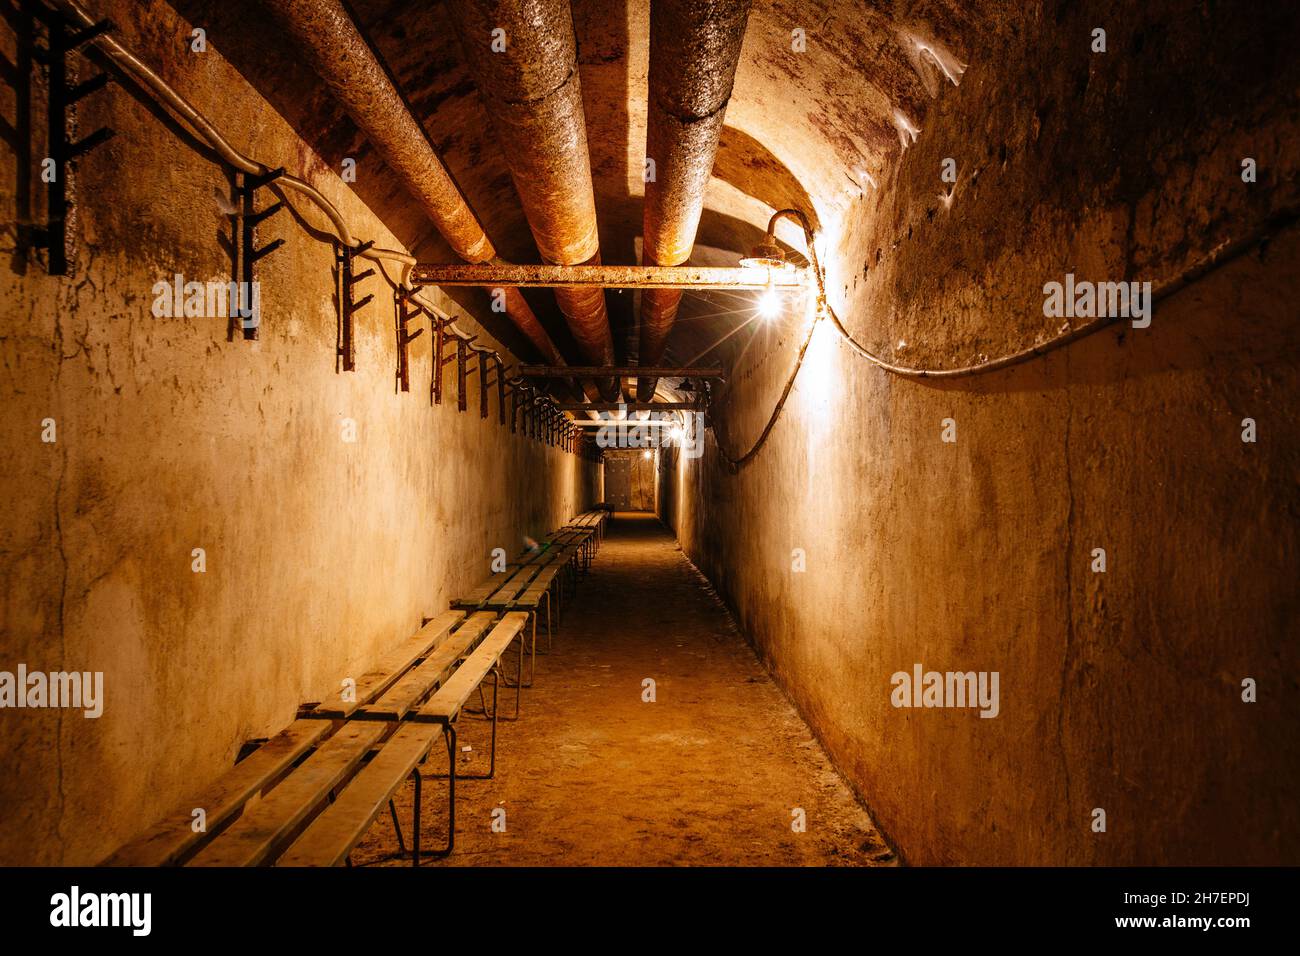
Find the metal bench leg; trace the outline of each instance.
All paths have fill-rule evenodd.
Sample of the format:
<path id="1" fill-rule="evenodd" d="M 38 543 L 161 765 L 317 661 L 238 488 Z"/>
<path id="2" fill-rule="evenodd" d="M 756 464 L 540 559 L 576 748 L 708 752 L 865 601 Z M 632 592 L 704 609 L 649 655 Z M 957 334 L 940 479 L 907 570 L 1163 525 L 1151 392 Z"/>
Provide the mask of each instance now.
<path id="1" fill-rule="evenodd" d="M 459 780 L 484 780 L 493 778 L 495 771 L 495 757 L 497 734 L 498 712 L 498 702 L 500 679 L 500 665 L 493 665 L 492 675 L 493 681 L 493 702 L 490 715 L 492 725 L 491 730 L 490 764 L 489 771 L 485 774 L 459 774 Z M 485 707 L 485 714 L 489 713 Z"/>
<path id="2" fill-rule="evenodd" d="M 546 644 L 546 653 L 550 654 L 552 647 L 552 637 L 555 626 L 553 622 L 553 617 L 552 598 L 550 588 L 543 596 L 545 599 L 547 612 L 546 635 L 547 639 Z"/>
<path id="3" fill-rule="evenodd" d="M 543 596 L 546 601 L 547 608 L 546 631 L 546 643 L 545 650 L 536 652 L 546 656 L 552 652 L 552 638 L 553 632 L 558 631 L 559 611 L 556 602 L 558 596 L 562 591 L 564 586 L 563 573 L 556 575 Z M 540 614 L 540 599 L 538 610 Z"/>
<path id="4" fill-rule="evenodd" d="M 516 690 L 514 715 L 509 716 L 500 716 L 501 720 L 512 722 L 519 719 L 522 688 L 532 686 L 531 679 L 528 683 L 523 681 L 523 663 L 528 654 L 527 630 L 521 630 L 517 638 L 519 643 L 517 667 L 517 676 L 513 680 L 504 676 L 500 678 L 507 688 L 512 687 Z M 533 641 L 534 651 L 536 640 L 536 611 L 528 611 L 532 619 Z M 501 660 L 505 660 L 508 649 L 502 653 Z"/>
<path id="5" fill-rule="evenodd" d="M 455 812 L 456 804 L 455 797 L 456 771 L 457 737 L 456 730 L 453 724 L 447 724 L 444 729 L 444 737 L 447 745 L 449 765 L 448 842 L 445 852 L 441 851 L 439 855 L 445 856 L 451 854 L 454 848 L 455 826 Z"/>
<path id="6" fill-rule="evenodd" d="M 500 669 L 498 664 L 493 667 L 493 712 L 490 755 L 490 765 L 487 778 L 493 778 L 495 771 L 495 759 L 497 735 L 498 696 L 500 680 Z"/>
<path id="7" fill-rule="evenodd" d="M 453 852 L 455 832 L 455 803 L 456 765 L 456 731 L 453 724 L 448 723 L 443 726 L 448 758 L 448 818 L 448 841 L 446 847 L 431 852 L 427 855 L 436 858 L 445 858 Z M 414 812 L 416 835 L 415 865 L 418 866 L 420 857 L 419 842 L 421 803 L 419 796 L 421 791 L 421 775 L 418 768 L 414 772 L 417 797 Z M 429 775 L 436 778 L 443 775 Z"/>
<path id="8" fill-rule="evenodd" d="M 517 681 L 517 687 L 532 688 L 535 677 L 535 664 L 539 607 L 528 612 L 530 621 L 531 633 L 531 655 L 525 632 L 521 631 L 520 635 L 519 662 L 519 675 Z M 530 656 L 529 681 L 522 682 L 523 660 L 525 656 Z M 517 719 L 518 706 L 516 706 L 515 718 L 508 719 Z M 510 682 L 506 680 L 509 687 Z"/>
<path id="9" fill-rule="evenodd" d="M 524 651 L 524 633 L 522 629 L 518 637 L 520 644 L 520 651 L 518 661 L 518 674 L 515 682 L 516 696 L 514 713 L 512 717 L 502 718 L 511 721 L 518 720 L 520 712 L 523 667 Z M 536 615 L 535 611 L 531 613 L 532 618 L 533 646 L 535 650 L 536 638 Z"/>
<path id="10" fill-rule="evenodd" d="M 534 679 L 537 675 L 537 616 L 538 606 L 528 612 L 529 625 L 532 629 L 533 636 L 532 653 L 529 660 L 528 671 L 528 680 L 524 680 L 524 658 L 529 656 L 528 632 L 524 631 L 519 631 L 519 677 L 513 682 L 506 680 L 506 687 L 513 685 L 517 687 L 532 687 Z M 516 705 L 515 716 L 519 715 L 519 709 Z"/>
<path id="11" fill-rule="evenodd" d="M 535 679 L 536 647 L 537 631 L 537 619 L 540 613 L 540 599 L 539 602 L 539 607 L 532 612 L 532 639 L 530 661 L 530 674 L 528 684 L 525 686 L 531 687 Z"/>
<path id="12" fill-rule="evenodd" d="M 556 589 L 557 609 L 556 622 L 558 631 L 559 622 L 563 612 L 563 603 L 564 597 L 563 580 L 560 580 Z"/>
<path id="13" fill-rule="evenodd" d="M 421 852 L 421 839 L 420 835 L 421 821 L 422 789 L 422 778 L 417 766 L 413 771 L 414 779 L 413 828 L 413 867 L 419 867 Z"/>
<path id="14" fill-rule="evenodd" d="M 523 664 L 524 658 L 529 656 L 529 646 L 526 631 L 521 631 L 519 637 L 519 657 L 518 676 L 515 682 L 507 678 L 503 678 L 507 687 L 532 688 L 535 675 L 536 642 L 537 624 L 537 609 L 527 611 L 531 622 L 532 640 L 532 648 L 530 668 L 530 676 L 527 682 L 522 682 Z M 518 713 L 518 693 L 517 696 L 515 717 L 501 718 L 508 720 L 516 720 Z"/>
<path id="15" fill-rule="evenodd" d="M 391 798 L 388 803 L 391 817 L 396 834 L 399 850 L 399 855 L 405 856 L 407 852 L 394 801 Z M 417 840 L 418 838 L 418 821 L 416 826 Z M 418 800 L 415 811 L 418 815 Z"/>

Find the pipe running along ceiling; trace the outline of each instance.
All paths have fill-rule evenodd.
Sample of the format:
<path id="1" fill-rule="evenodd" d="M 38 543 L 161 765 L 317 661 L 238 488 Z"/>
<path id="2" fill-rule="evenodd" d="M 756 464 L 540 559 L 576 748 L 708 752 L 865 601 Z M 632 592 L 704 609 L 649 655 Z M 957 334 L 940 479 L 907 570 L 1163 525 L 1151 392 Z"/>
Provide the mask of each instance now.
<path id="1" fill-rule="evenodd" d="M 761 239 L 771 213 L 787 207 L 805 211 L 820 239 L 831 294 L 863 265 L 837 261 L 837 230 L 868 210 L 945 85 L 961 81 L 963 38 L 998 29 L 1003 13 L 997 5 L 938 2 L 913 15 L 905 5 L 889 12 L 862 2 L 827 2 L 815 15 L 774 0 L 696 2 L 629 0 L 463 0 L 429 3 L 392 0 L 262 0 L 294 36 L 295 47 L 263 42 L 248 52 L 247 72 L 328 162 L 350 155 L 358 160 L 358 191 L 425 262 L 733 266 Z M 448 289 L 490 331 L 523 348 L 521 358 L 578 365 L 732 363 L 744 352 L 773 348 L 801 324 L 802 304 L 787 296 L 780 319 L 764 322 L 756 317 L 756 293 L 744 290 L 507 289 L 505 317 L 482 290 Z M 611 400 L 619 384 L 642 402 L 655 395 L 655 379 L 586 382 L 587 397 Z M 776 235 L 799 263 L 807 249 L 798 226 L 785 221 Z M 229 16 L 238 20 L 258 4 L 237 0 Z M 670 380 L 659 387 L 660 397 L 679 398 Z"/>

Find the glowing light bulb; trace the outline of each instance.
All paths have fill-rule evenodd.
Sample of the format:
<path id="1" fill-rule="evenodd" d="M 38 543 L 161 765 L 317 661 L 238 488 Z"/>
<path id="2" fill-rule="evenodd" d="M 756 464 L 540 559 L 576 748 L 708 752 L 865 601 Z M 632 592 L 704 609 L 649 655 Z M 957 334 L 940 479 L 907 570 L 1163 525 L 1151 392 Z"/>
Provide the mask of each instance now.
<path id="1" fill-rule="evenodd" d="M 780 311 L 780 299 L 774 288 L 769 286 L 760 298 L 757 305 L 758 314 L 765 319 L 770 319 L 775 317 Z"/>
<path id="2" fill-rule="evenodd" d="M 653 452 L 649 450 L 645 450 L 643 454 L 643 459 L 649 460 L 653 458 Z"/>

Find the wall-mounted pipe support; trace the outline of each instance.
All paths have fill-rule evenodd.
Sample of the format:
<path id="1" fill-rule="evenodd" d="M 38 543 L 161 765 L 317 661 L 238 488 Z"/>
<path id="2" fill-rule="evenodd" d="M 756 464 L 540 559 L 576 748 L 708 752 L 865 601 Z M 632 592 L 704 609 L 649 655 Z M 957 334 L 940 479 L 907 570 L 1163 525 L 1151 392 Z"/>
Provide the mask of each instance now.
<path id="1" fill-rule="evenodd" d="M 16 197 L 29 215 L 32 141 L 30 120 L 33 62 L 45 73 L 47 126 L 46 145 L 54 169 L 41 172 L 46 188 L 45 223 L 20 222 L 17 228 L 18 253 L 24 259 L 29 248 L 45 248 L 48 275 L 68 275 L 70 244 L 67 226 L 71 219 L 74 195 L 71 182 L 71 166 L 77 159 L 116 135 L 112 129 L 105 126 L 78 140 L 69 140 L 70 112 L 79 100 L 104 88 L 110 78 L 102 72 L 78 84 L 70 84 L 68 56 L 114 29 L 109 19 L 82 26 L 59 10 L 50 10 L 45 4 L 26 0 L 13 13 L 17 22 L 19 55 L 9 81 L 18 100 L 14 127 L 5 122 L 5 137 L 18 157 Z M 36 44 L 35 21 L 40 19 L 45 29 L 45 47 Z"/>
<path id="2" fill-rule="evenodd" d="M 397 362 L 396 374 L 397 386 L 401 392 L 409 392 L 409 344 L 423 333 L 424 329 L 408 330 L 408 323 L 419 317 L 423 310 L 413 298 L 418 289 L 399 289 L 395 292 L 395 331 Z"/>

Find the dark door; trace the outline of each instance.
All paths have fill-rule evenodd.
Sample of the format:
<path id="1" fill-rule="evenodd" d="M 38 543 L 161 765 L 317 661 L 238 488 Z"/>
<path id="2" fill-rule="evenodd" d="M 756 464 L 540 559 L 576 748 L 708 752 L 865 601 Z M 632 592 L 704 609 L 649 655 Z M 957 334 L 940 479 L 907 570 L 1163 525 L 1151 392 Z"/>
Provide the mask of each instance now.
<path id="1" fill-rule="evenodd" d="M 605 459 L 605 500 L 613 509 L 625 511 L 631 510 L 631 460 L 623 456 L 616 457 L 607 455 Z"/>

